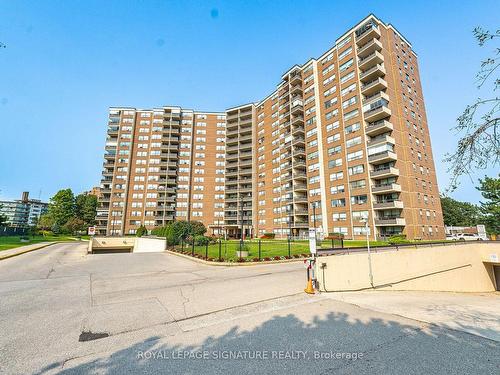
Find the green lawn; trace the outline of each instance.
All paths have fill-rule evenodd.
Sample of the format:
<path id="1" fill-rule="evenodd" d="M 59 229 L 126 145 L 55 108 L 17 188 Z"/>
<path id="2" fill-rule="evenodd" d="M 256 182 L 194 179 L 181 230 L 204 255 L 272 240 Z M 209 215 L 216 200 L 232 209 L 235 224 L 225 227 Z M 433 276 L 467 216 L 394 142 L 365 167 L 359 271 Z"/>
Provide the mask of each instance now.
<path id="1" fill-rule="evenodd" d="M 62 236 L 34 236 L 36 237 L 29 236 L 29 242 L 21 242 L 20 236 L 0 236 L 0 251 L 14 248 L 27 245 L 50 241 L 71 241 L 76 240 L 75 237 L 66 236 L 60 235 Z"/>
<path id="2" fill-rule="evenodd" d="M 271 258 L 277 256 L 289 256 L 288 241 L 276 240 L 261 240 L 261 258 Z M 239 240 L 230 240 L 228 241 L 222 241 L 220 248 L 220 254 L 222 258 L 229 260 L 237 259 L 236 252 L 239 248 Z M 299 240 L 290 242 L 290 255 L 309 254 L 309 242 L 306 240 Z M 249 252 L 247 259 L 259 258 L 259 245 L 257 240 L 250 240 L 245 242 Z M 219 243 L 208 245 L 208 257 L 217 259 L 219 256 Z M 366 241 L 348 240 L 344 240 L 344 247 L 361 247 L 366 246 Z M 194 253 L 204 256 L 206 255 L 206 246 L 195 246 Z M 331 248 L 332 244 L 331 240 L 324 240 L 321 245 L 322 248 Z M 371 246 L 387 245 L 387 242 L 379 241 L 370 241 Z M 193 247 L 185 244 L 182 249 L 191 253 L 193 251 Z M 340 242 L 335 240 L 335 248 L 340 248 Z M 178 245 L 176 249 L 181 250 L 182 246 Z"/>

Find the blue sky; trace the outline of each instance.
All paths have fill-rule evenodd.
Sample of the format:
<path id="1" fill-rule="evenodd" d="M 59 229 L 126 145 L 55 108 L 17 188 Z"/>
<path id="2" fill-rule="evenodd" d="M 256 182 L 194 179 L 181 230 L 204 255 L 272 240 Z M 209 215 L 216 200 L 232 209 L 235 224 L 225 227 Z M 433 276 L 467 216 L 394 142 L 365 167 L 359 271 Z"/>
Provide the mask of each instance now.
<path id="1" fill-rule="evenodd" d="M 499 28 L 500 1 L 238 1 L 13 1 L 0 0 L 0 41 L 8 46 L 0 51 L 0 198 L 18 198 L 23 190 L 29 190 L 33 196 L 47 199 L 61 188 L 70 187 L 77 193 L 99 184 L 107 118 L 107 107 L 115 105 L 147 108 L 169 104 L 204 110 L 223 110 L 228 107 L 263 98 L 274 89 L 282 73 L 294 64 L 320 55 L 334 43 L 335 39 L 371 12 L 393 25 L 411 41 L 418 55 L 439 184 L 442 190 L 448 182 L 446 167 L 441 161 L 445 153 L 452 150 L 456 139 L 449 130 L 464 107 L 479 95 L 475 88 L 474 77 L 480 62 L 492 50 L 478 47 L 470 32 L 477 25 L 492 29 Z M 463 177 L 461 186 L 452 196 L 458 199 L 476 202 L 481 198 L 470 179 Z M 494 170 L 477 173 L 493 175 Z"/>

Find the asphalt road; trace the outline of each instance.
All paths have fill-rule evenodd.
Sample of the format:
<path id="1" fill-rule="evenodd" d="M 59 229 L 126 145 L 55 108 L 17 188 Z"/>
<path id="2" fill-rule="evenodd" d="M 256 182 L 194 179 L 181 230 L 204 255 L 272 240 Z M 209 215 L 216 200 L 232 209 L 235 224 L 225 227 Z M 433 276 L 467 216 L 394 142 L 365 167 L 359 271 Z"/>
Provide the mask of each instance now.
<path id="1" fill-rule="evenodd" d="M 208 266 L 168 254 L 112 254 L 86 255 L 86 244 L 60 244 L 0 262 L 0 374 L 50 374 L 55 373 L 88 374 L 166 373 L 181 374 L 261 373 L 368 374 L 500 374 L 500 347 L 498 342 L 474 335 L 354 305 L 322 296 L 309 296 L 301 292 L 305 286 L 305 274 L 301 263 L 239 267 L 220 267 Z"/>

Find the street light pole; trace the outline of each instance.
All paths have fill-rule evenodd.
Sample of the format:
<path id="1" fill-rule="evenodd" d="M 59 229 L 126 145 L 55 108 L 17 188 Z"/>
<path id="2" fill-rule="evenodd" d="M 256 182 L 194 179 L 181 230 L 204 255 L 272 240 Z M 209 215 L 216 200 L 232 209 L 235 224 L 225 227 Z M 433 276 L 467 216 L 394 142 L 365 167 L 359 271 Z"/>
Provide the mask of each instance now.
<path id="1" fill-rule="evenodd" d="M 240 195 L 240 208 L 241 212 L 240 217 L 241 222 L 240 223 L 240 252 L 242 251 L 243 247 L 243 196 Z"/>
<path id="2" fill-rule="evenodd" d="M 313 214 L 313 223 L 315 236 L 315 240 L 317 243 L 317 239 L 316 224 L 316 202 L 312 202 Z"/>
<path id="3" fill-rule="evenodd" d="M 371 259 L 371 255 L 369 239 L 369 235 L 368 216 L 365 220 L 364 218 L 365 223 L 365 227 L 367 246 L 368 257 L 369 269 L 369 277 L 372 288 L 374 287 L 373 279 L 372 264 Z"/>

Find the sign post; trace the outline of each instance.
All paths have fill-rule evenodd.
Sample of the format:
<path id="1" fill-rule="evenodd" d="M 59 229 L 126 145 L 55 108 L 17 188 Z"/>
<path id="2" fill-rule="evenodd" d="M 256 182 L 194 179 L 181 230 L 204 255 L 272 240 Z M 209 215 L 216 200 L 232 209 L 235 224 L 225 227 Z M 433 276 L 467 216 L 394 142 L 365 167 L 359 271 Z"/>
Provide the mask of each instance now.
<path id="1" fill-rule="evenodd" d="M 311 254 L 315 255 L 317 251 L 316 246 L 316 229 L 314 228 L 309 228 L 309 246 Z"/>

